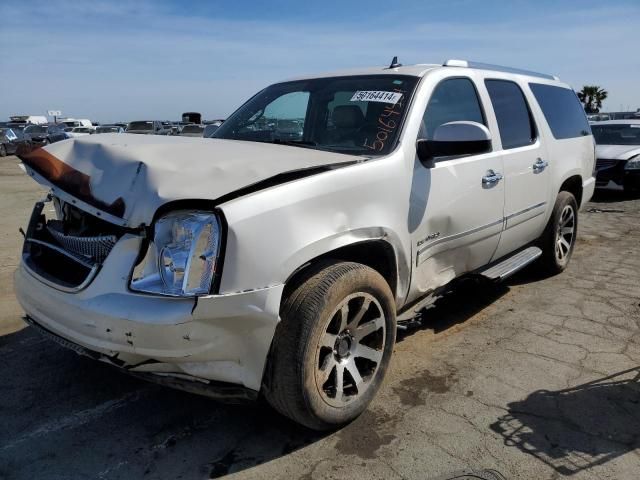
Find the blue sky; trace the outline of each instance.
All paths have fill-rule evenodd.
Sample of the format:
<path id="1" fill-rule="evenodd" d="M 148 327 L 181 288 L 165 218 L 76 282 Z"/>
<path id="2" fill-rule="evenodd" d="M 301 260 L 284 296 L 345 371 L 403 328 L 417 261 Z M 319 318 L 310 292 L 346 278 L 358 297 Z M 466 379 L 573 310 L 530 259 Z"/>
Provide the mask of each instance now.
<path id="1" fill-rule="evenodd" d="M 561 1 L 425 0 L 356 2 L 327 0 L 319 2 L 276 0 L 247 2 L 226 0 L 196 1 L 46 1 L 0 0 L 0 43 L 4 46 L 0 69 L 0 120 L 12 114 L 42 114 L 49 109 L 62 110 L 65 115 L 102 121 L 142 119 L 178 119 L 182 111 L 201 111 L 206 118 L 224 117 L 259 89 L 277 80 L 301 74 L 361 66 L 386 65 L 395 54 L 404 63 L 438 63 L 452 57 L 513 66 L 557 74 L 577 89 L 586 84 L 599 84 L 610 92 L 604 109 L 640 108 L 640 56 L 638 45 L 640 22 L 640 1 Z"/>

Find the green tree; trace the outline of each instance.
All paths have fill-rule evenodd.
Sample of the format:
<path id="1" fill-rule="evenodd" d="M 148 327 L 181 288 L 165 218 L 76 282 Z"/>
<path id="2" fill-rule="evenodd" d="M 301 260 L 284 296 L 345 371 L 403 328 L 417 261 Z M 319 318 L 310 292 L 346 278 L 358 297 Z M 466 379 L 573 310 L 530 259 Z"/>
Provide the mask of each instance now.
<path id="1" fill-rule="evenodd" d="M 608 97 L 608 92 L 600 87 L 593 85 L 585 85 L 580 92 L 577 93 L 579 100 L 583 103 L 585 111 L 588 114 L 599 113 L 602 103 Z"/>

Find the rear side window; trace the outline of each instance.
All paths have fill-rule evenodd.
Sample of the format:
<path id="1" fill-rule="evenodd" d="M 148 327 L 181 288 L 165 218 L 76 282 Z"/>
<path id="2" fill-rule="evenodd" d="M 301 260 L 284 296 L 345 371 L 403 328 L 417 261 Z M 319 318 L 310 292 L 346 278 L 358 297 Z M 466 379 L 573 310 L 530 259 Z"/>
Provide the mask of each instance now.
<path id="1" fill-rule="evenodd" d="M 510 149 L 530 145 L 535 142 L 536 136 L 536 130 L 532 120 L 529 108 L 523 93 L 518 85 L 514 82 L 502 80 L 486 80 L 485 82 L 497 120 L 503 149 Z"/>
<path id="2" fill-rule="evenodd" d="M 421 127 L 420 138 L 427 139 L 432 139 L 436 128 L 443 124 L 454 121 L 472 121 L 485 124 L 483 113 L 473 82 L 467 78 L 453 78 L 442 81 L 434 90 L 424 114 Z"/>
<path id="3" fill-rule="evenodd" d="M 557 139 L 564 139 L 590 135 L 591 131 L 586 115 L 574 91 L 570 89 L 550 85 L 531 83 L 529 85 L 537 101 L 541 108 L 554 137 Z"/>

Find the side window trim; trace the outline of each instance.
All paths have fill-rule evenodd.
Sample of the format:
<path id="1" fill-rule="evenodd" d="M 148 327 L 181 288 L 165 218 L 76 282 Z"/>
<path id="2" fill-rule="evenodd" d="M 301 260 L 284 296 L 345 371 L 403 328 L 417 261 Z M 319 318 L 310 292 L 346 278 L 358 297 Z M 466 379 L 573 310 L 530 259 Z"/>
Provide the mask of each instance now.
<path id="1" fill-rule="evenodd" d="M 489 100 L 495 116 L 497 124 L 498 132 L 500 135 L 502 150 L 508 150 L 530 146 L 536 144 L 540 137 L 539 129 L 532 112 L 530 103 L 522 87 L 516 82 L 512 80 L 492 77 L 486 77 L 484 80 L 485 87 L 489 96 Z M 490 81 L 496 81 L 514 84 L 517 87 L 521 94 L 527 109 L 531 131 L 531 142 L 528 144 L 505 148 L 503 142 L 502 133 L 500 130 L 499 122 L 497 116 L 487 84 Z"/>
<path id="2" fill-rule="evenodd" d="M 425 115 L 430 105 L 433 95 L 442 84 L 449 81 L 459 79 L 468 80 L 472 85 L 479 107 L 482 119 L 482 123 L 485 127 L 489 128 L 486 110 L 479 92 L 478 87 L 473 78 L 463 75 L 457 75 L 444 78 L 441 80 L 433 87 L 420 121 L 421 123 L 418 133 L 418 137 L 417 140 L 422 139 L 421 135 L 423 131 L 423 128 Z M 493 151 L 493 145 L 492 148 L 489 152 Z"/>

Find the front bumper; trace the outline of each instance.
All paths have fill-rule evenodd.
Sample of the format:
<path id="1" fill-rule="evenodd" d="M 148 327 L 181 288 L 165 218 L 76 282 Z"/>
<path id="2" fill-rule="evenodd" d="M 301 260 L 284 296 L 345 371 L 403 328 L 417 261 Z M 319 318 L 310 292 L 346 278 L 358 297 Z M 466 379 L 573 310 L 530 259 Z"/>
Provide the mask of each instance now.
<path id="1" fill-rule="evenodd" d="M 151 375 L 156 382 L 162 377 L 174 382 L 187 381 L 210 383 L 222 382 L 241 386 L 259 392 L 267 356 L 279 317 L 279 308 L 283 285 L 233 294 L 201 297 L 196 302 L 190 298 L 179 299 L 138 294 L 122 289 L 107 288 L 113 284 L 107 261 L 99 275 L 88 288 L 79 293 L 67 293 L 48 286 L 38 280 L 21 264 L 15 273 L 14 284 L 17 298 L 30 320 L 52 334 L 77 346 L 91 353 L 95 357 L 126 369 L 132 373 Z"/>
<path id="2" fill-rule="evenodd" d="M 640 189 L 640 170 L 626 170 L 625 167 L 628 161 L 624 160 L 615 161 L 601 160 L 600 167 L 598 170 L 596 180 L 596 187 L 600 189 L 618 190 L 629 189 Z"/>

